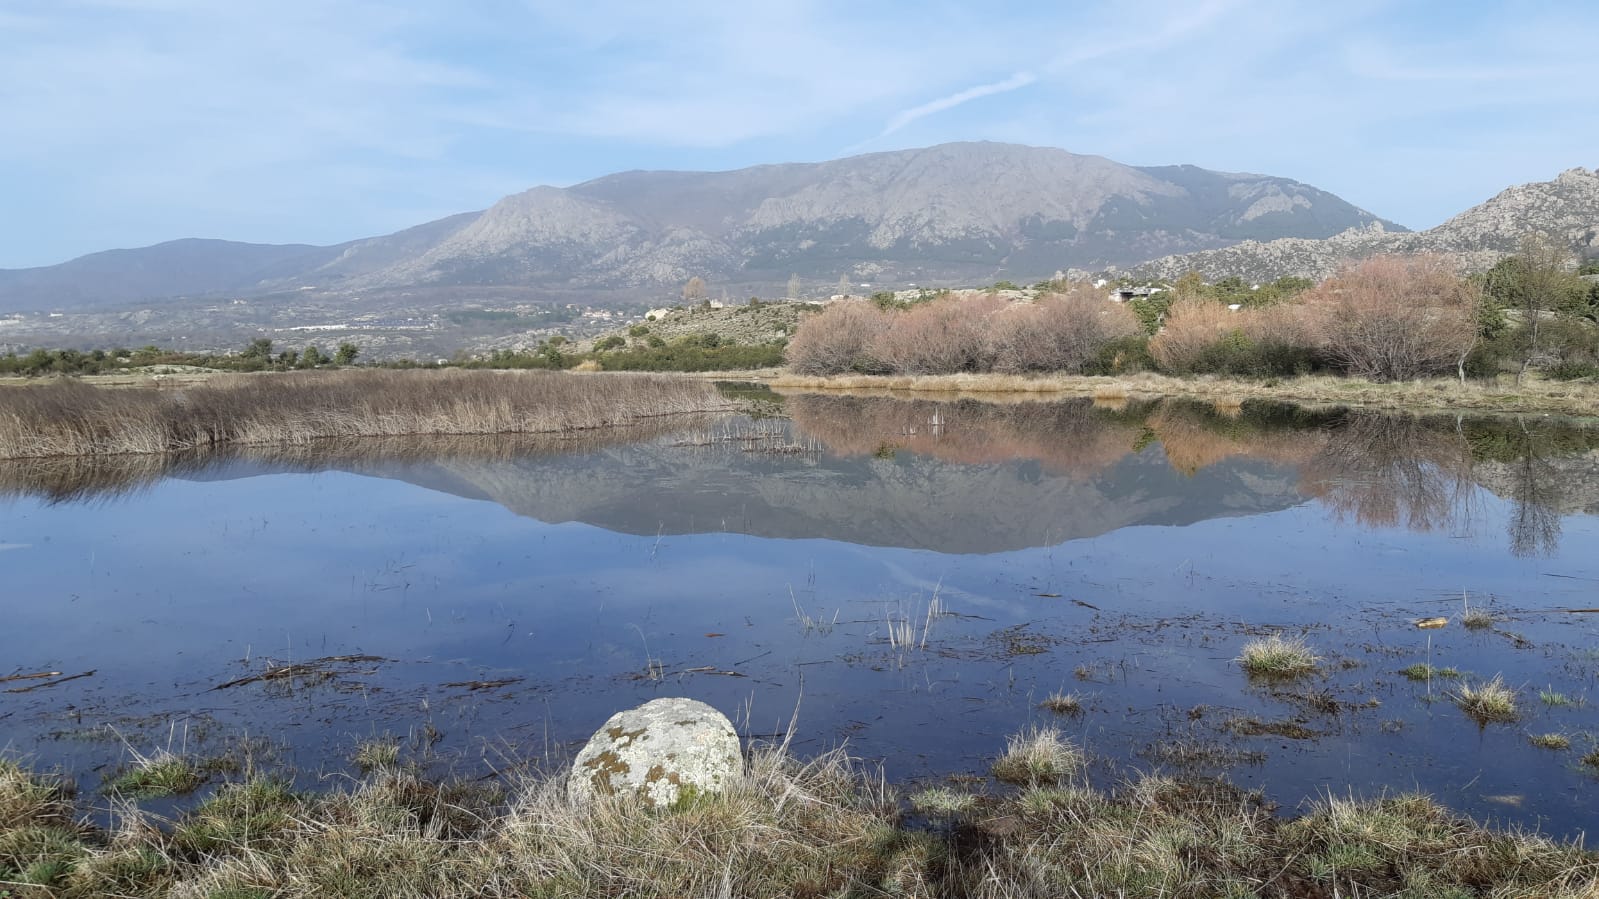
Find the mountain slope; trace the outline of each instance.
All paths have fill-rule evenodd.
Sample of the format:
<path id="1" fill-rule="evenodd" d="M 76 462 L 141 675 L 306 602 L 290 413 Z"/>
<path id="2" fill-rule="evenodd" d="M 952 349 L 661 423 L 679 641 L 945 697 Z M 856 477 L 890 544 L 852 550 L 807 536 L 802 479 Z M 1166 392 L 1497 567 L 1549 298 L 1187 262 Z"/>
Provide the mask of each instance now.
<path id="1" fill-rule="evenodd" d="M 1032 280 L 1062 269 L 1128 265 L 1173 253 L 1222 247 L 1248 238 L 1323 237 L 1382 221 L 1326 192 L 1286 178 L 1209 171 L 1189 166 L 1139 168 L 1062 150 L 991 143 L 958 143 L 808 164 L 767 165 L 727 172 L 627 172 L 566 188 L 540 187 L 505 198 L 483 213 L 460 214 L 391 235 L 329 247 L 272 246 L 191 240 L 91 256 L 53 267 L 0 273 L 0 309 L 102 306 L 152 298 L 220 293 L 264 293 L 310 286 L 364 291 L 389 288 L 483 286 L 666 293 L 696 274 L 725 286 L 764 288 L 784 283 L 792 272 L 823 286 L 837 281 L 979 283 L 997 279 Z"/>
<path id="2" fill-rule="evenodd" d="M 876 281 L 979 281 L 1002 277 L 1031 280 L 1065 268 L 1127 264 L 1182 248 L 1209 248 L 1259 236 L 1325 236 L 1380 220 L 1322 191 L 1287 179 L 1213 172 L 1188 166 L 1141 169 L 1061 150 L 972 142 L 866 155 L 817 164 L 766 166 L 720 173 L 633 172 L 610 176 L 562 190 L 542 187 L 504 200 L 424 257 L 373 277 L 373 284 L 526 283 L 615 288 L 672 287 L 694 275 L 738 283 L 780 283 L 791 273 L 828 282 L 841 276 Z"/>
<path id="3" fill-rule="evenodd" d="M 1293 239 L 1240 243 L 1230 247 L 1162 258 L 1136 268 L 1143 275 L 1171 279 L 1193 270 L 1210 279 L 1235 276 L 1254 281 L 1265 281 L 1288 275 L 1318 279 L 1331 275 L 1347 262 L 1383 253 L 1436 253 L 1448 257 L 1458 268 L 1468 271 L 1484 271 L 1506 255 L 1514 253 L 1523 234 L 1548 233 L 1584 254 L 1599 253 L 1599 172 L 1576 167 L 1547 182 L 1536 182 L 1513 187 L 1427 231 L 1395 235 L 1375 224 L 1352 229 L 1323 240 Z"/>

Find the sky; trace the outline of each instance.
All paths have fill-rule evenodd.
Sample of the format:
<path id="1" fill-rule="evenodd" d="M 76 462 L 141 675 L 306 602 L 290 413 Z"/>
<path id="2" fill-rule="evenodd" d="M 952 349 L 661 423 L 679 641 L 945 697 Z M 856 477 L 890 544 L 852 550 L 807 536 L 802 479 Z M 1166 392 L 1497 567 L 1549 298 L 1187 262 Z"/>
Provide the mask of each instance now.
<path id="1" fill-rule="evenodd" d="M 1599 164 L 1599 13 L 1589 0 L 1484 3 L 1419 0 L 1129 0 L 1115 3 L 916 0 L 608 2 L 604 0 L 0 0 L 0 269 L 51 264 L 90 252 L 191 237 L 319 245 L 392 232 L 542 184 L 563 186 L 626 169 L 724 170 L 762 163 L 811 161 L 960 140 L 993 140 L 1056 147 L 1136 165 L 1187 164 L 1297 178 L 1410 228 L 1428 228 L 1512 185 Z"/>

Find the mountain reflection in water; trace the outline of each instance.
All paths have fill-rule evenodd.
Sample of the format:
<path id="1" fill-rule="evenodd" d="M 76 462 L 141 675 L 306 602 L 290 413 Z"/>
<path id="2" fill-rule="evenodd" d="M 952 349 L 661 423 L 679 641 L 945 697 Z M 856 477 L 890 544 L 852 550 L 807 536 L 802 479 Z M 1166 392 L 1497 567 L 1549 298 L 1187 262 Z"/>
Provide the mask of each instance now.
<path id="1" fill-rule="evenodd" d="M 779 538 L 826 538 L 867 545 L 984 553 L 1050 545 L 1137 525 L 1171 525 L 1278 510 L 1312 499 L 1352 523 L 1418 531 L 1472 532 L 1479 487 L 1511 502 L 1508 545 L 1516 556 L 1544 556 L 1558 548 L 1562 513 L 1599 511 L 1599 433 L 1590 425 L 1539 418 L 1426 416 L 1347 410 L 1316 411 L 1276 404 L 1214 405 L 1182 401 L 1096 403 L 1088 399 L 1000 403 L 800 394 L 783 400 L 790 421 L 739 418 L 547 439 L 442 438 L 333 442 L 304 446 L 247 448 L 203 456 L 82 457 L 0 463 L 0 493 L 68 501 L 108 499 L 168 478 L 218 480 L 276 472 L 342 471 L 394 479 L 499 505 L 545 522 L 577 521 L 635 535 L 729 532 Z"/>

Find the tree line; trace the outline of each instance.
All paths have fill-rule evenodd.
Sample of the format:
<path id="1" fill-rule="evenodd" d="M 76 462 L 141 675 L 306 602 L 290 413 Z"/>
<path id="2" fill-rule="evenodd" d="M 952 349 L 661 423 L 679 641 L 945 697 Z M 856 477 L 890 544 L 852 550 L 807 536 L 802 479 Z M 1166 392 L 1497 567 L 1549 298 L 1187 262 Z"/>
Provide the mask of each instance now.
<path id="1" fill-rule="evenodd" d="M 948 296 L 895 305 L 845 300 L 804 321 L 788 346 L 788 365 L 801 374 L 828 375 L 847 373 L 924 375 L 968 372 L 1114 374 L 1150 369 L 1177 375 L 1212 374 L 1265 378 L 1327 372 L 1389 382 L 1441 375 L 1484 378 L 1514 372 L 1519 381 L 1530 369 L 1561 379 L 1599 377 L 1599 284 L 1549 241 L 1531 237 L 1520 251 L 1480 276 L 1460 277 L 1438 256 L 1381 256 L 1357 263 L 1321 283 L 1289 278 L 1256 287 L 1231 278 L 1208 285 L 1195 274 L 1125 303 L 1108 302 L 1103 292 L 1085 284 L 1058 283 L 1032 303 L 1009 302 L 991 294 L 964 299 Z"/>

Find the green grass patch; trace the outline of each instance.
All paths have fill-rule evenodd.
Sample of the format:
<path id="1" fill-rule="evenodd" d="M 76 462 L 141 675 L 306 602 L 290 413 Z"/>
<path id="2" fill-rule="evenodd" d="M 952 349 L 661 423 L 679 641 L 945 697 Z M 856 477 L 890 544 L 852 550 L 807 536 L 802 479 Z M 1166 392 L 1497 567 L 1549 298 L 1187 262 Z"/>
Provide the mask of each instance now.
<path id="1" fill-rule="evenodd" d="M 198 764 L 185 757 L 163 752 L 147 757 L 141 758 L 130 768 L 124 770 L 109 780 L 106 786 L 107 791 L 138 799 L 161 798 L 186 794 L 200 787 L 206 779 Z"/>
<path id="2" fill-rule="evenodd" d="M 1422 682 L 1432 679 L 1457 679 L 1461 677 L 1461 672 L 1451 667 L 1437 667 L 1424 663 L 1417 663 L 1400 670 L 1398 673 L 1413 681 Z"/>
<path id="3" fill-rule="evenodd" d="M 1574 705 L 1575 701 L 1564 694 L 1549 688 L 1547 688 L 1539 692 L 1540 701 L 1545 705 L 1551 707 L 1561 707 Z"/>

